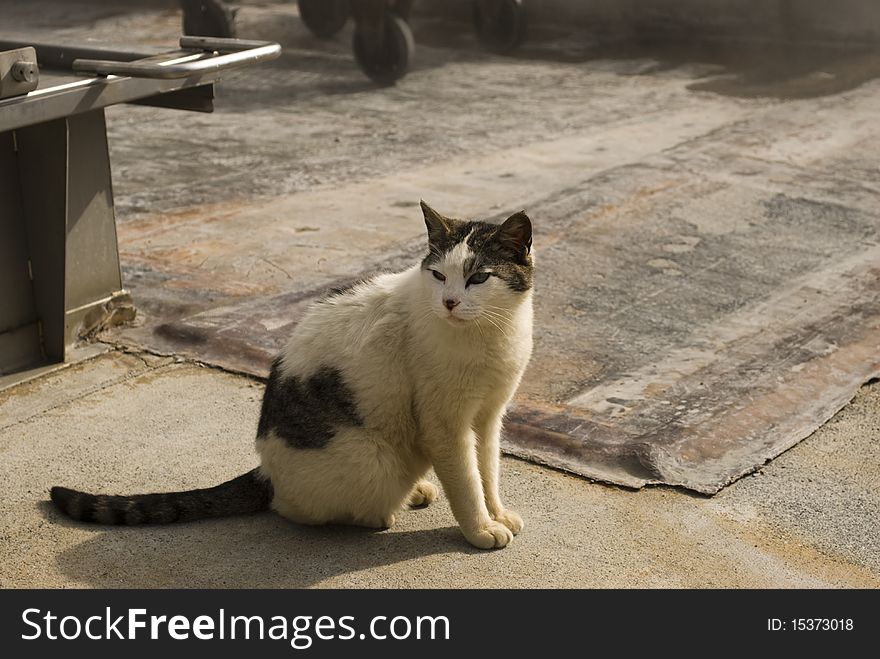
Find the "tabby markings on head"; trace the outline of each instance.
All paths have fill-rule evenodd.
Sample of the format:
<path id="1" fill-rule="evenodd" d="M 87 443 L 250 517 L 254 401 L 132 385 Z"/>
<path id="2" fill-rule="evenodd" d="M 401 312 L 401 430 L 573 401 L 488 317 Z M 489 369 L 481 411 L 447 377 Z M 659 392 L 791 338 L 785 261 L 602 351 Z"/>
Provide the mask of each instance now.
<path id="1" fill-rule="evenodd" d="M 444 217 L 421 201 L 429 236 L 429 250 L 422 262 L 422 267 L 426 268 L 443 260 L 458 246 L 464 244 L 470 253 L 463 263 L 463 272 L 465 279 L 482 268 L 491 268 L 492 274 L 503 280 L 512 291 L 525 292 L 532 288 L 531 223 L 525 212 L 513 214 L 501 226 L 481 221 L 466 221 Z"/>

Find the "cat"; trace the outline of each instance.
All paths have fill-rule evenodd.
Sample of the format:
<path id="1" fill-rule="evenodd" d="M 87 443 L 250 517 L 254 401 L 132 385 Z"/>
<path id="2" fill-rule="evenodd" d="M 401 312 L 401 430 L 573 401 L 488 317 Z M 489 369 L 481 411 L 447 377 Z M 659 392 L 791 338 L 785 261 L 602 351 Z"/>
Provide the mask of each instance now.
<path id="1" fill-rule="evenodd" d="M 517 389 L 532 352 L 532 224 L 525 211 L 515 213 L 500 225 L 446 218 L 421 201 L 429 248 L 422 261 L 399 273 L 383 274 L 333 293 L 310 307 L 272 367 L 262 402 L 256 441 L 261 466 L 217 487 L 186 492 L 123 496 L 94 495 L 54 486 L 49 495 L 57 508 L 77 521 L 130 525 L 184 521 L 273 509 L 287 519 L 306 524 L 344 523 L 381 529 L 393 526 L 398 510 L 430 504 L 439 492 L 424 476 L 433 467 L 465 539 L 482 549 L 503 548 L 524 528 L 520 515 L 504 506 L 499 496 L 499 438 L 505 409 Z"/>

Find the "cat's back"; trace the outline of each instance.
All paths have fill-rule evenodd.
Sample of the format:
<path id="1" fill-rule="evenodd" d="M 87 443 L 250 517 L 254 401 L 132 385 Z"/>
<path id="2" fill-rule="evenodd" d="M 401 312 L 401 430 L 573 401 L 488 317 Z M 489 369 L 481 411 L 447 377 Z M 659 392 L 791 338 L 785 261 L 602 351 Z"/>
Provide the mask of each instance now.
<path id="1" fill-rule="evenodd" d="M 360 361 L 370 358 L 377 351 L 386 354 L 395 350 L 403 339 L 406 310 L 405 289 L 410 270 L 404 272 L 383 274 L 332 292 L 309 308 L 295 329 L 283 353 L 286 370 L 308 371 L 331 362 L 336 366 L 350 368 Z"/>

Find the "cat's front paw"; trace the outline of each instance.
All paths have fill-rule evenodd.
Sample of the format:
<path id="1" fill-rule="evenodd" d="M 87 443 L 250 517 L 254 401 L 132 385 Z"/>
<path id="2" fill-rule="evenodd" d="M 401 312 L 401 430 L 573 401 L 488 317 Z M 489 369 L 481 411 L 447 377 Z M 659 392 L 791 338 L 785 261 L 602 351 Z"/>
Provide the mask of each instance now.
<path id="1" fill-rule="evenodd" d="M 509 509 L 504 509 L 499 513 L 492 515 L 493 519 L 507 527 L 515 536 L 522 531 L 524 524 L 520 515 L 514 511 Z"/>
<path id="2" fill-rule="evenodd" d="M 425 507 L 435 500 L 438 494 L 438 488 L 433 484 L 424 480 L 418 482 L 414 487 L 409 496 L 407 502 L 409 506 L 414 508 Z"/>
<path id="3" fill-rule="evenodd" d="M 466 538 L 473 546 L 482 549 L 504 548 L 513 538 L 513 534 L 509 528 L 503 524 L 494 520 L 490 520 L 486 525 L 474 531 L 463 531 Z"/>

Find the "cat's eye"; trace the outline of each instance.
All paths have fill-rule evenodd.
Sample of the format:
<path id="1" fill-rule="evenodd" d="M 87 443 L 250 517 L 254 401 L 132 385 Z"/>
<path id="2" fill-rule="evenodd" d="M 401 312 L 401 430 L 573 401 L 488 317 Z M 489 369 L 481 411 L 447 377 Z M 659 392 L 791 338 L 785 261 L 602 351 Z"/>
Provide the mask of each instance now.
<path id="1" fill-rule="evenodd" d="M 479 272 L 471 276 L 467 281 L 467 285 L 480 284 L 486 282 L 490 274 L 486 272 Z"/>
<path id="2" fill-rule="evenodd" d="M 432 270 L 432 275 L 433 273 L 434 278 L 440 281 L 445 281 L 446 277 L 442 274 L 436 270 Z"/>

